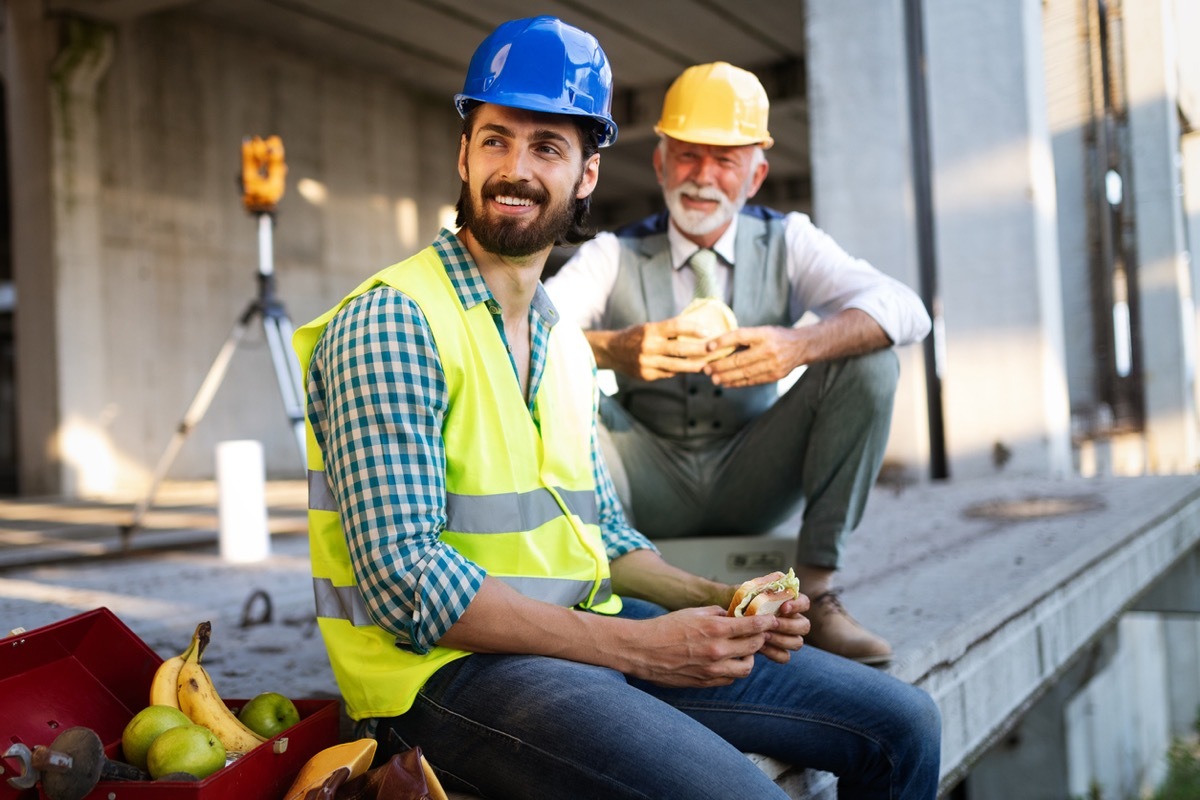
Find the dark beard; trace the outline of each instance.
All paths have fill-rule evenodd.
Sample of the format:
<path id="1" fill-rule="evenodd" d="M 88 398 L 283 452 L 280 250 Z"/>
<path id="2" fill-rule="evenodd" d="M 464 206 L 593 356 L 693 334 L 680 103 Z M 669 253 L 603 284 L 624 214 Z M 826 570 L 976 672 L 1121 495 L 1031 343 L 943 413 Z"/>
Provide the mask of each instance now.
<path id="1" fill-rule="evenodd" d="M 553 245 L 566 233 L 572 224 L 575 208 L 574 197 L 582 179 L 582 175 L 570 194 L 562 202 L 548 205 L 549 195 L 545 190 L 526 184 L 496 180 L 484 185 L 478 206 L 466 181 L 462 184 L 459 207 L 463 216 L 462 227 L 469 231 L 484 249 L 501 257 L 516 258 L 528 257 Z M 508 196 L 531 200 L 539 204 L 541 212 L 536 219 L 527 222 L 486 215 L 482 209 L 483 201 L 497 196 Z"/>

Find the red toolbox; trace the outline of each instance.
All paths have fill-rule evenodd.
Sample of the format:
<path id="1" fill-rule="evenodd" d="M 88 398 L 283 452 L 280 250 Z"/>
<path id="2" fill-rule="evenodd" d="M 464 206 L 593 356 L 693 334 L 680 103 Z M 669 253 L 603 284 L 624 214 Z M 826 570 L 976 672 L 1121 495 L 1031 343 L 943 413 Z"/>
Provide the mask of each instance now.
<path id="1" fill-rule="evenodd" d="M 15 742 L 29 746 L 50 745 L 61 732 L 72 726 L 88 726 L 100 736 L 108 758 L 121 759 L 120 739 L 126 723 L 147 704 L 151 680 L 162 659 L 107 608 L 100 608 L 57 623 L 0 640 L 0 754 Z M 340 707 L 335 700 L 294 700 L 302 718 L 299 723 L 200 782 L 100 782 L 84 800 L 280 800 L 303 765 L 314 753 L 338 743 Z M 37 800 L 41 789 L 17 791 L 6 780 L 19 765 L 0 758 L 0 800 Z"/>

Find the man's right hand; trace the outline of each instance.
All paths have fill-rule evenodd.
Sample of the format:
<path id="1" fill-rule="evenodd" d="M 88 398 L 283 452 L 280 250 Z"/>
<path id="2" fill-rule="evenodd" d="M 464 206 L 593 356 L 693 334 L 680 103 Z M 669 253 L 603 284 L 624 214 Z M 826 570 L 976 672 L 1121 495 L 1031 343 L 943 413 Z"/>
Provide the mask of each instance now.
<path id="1" fill-rule="evenodd" d="M 766 633 L 778 626 L 778 618 L 757 616 L 734 618 L 725 615 L 725 609 L 717 606 L 681 610 L 647 620 L 632 621 L 632 625 L 620 633 L 619 651 L 625 661 L 619 668 L 625 673 L 666 687 L 706 687 L 726 685 L 751 673 L 755 655 L 767 641 Z"/>
<path id="2" fill-rule="evenodd" d="M 671 319 L 631 326 L 618 331 L 587 331 L 585 335 L 591 344 L 599 369 L 610 369 L 644 380 L 656 380 L 684 373 L 699 373 L 709 359 L 700 327 L 694 320 L 676 317 Z"/>

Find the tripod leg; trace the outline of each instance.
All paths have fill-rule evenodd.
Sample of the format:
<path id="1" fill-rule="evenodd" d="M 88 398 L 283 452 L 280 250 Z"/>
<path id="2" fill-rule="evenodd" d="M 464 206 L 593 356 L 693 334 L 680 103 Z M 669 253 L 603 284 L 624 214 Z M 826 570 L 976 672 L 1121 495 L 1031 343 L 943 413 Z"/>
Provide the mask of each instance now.
<path id="1" fill-rule="evenodd" d="M 147 495 L 136 505 L 130 524 L 121 528 L 122 546 L 127 548 L 129 537 L 140 525 L 143 517 L 152 502 L 160 483 L 177 455 L 185 440 L 197 423 L 202 419 L 223 379 L 235 350 L 243 337 L 257 306 L 253 303 L 236 323 L 215 359 L 199 389 L 184 415 L 155 469 Z"/>
<path id="2" fill-rule="evenodd" d="M 293 330 L 290 320 L 280 309 L 263 317 L 263 321 L 266 337 L 285 409 L 297 440 L 303 468 L 307 468 L 306 453 L 306 433 L 305 429 L 303 380 L 297 358 L 290 352 Z"/>

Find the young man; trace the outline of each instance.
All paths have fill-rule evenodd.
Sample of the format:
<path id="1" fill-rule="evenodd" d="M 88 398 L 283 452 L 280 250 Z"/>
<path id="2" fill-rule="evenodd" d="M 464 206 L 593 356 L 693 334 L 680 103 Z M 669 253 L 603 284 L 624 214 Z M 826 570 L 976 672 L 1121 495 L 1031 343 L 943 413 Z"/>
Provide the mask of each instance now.
<path id="1" fill-rule="evenodd" d="M 599 366 L 617 372 L 618 394 L 602 400 L 601 415 L 609 466 L 624 473 L 621 500 L 633 523 L 652 539 L 687 536 L 763 534 L 788 519 L 804 504 L 796 561 L 802 589 L 811 599 L 809 644 L 872 665 L 890 660 L 891 646 L 847 614 L 832 586 L 845 535 L 858 525 L 887 444 L 899 367 L 890 347 L 922 340 L 931 323 L 916 293 L 844 251 L 805 216 L 746 205 L 769 173 L 764 151 L 771 146 L 766 92 L 753 74 L 721 61 L 687 68 L 668 89 L 657 131 L 661 139 L 652 162 L 668 209 L 657 216 L 586 243 L 546 286 L 565 317 L 585 328 Z M 699 294 L 729 303 L 741 328 L 706 343 L 682 310 Z M 776 383 L 804 364 L 808 369 L 785 395 L 779 396 Z M 821 319 L 816 325 L 796 325 L 808 311 Z M 733 354 L 712 360 L 724 348 Z"/>
<path id="2" fill-rule="evenodd" d="M 598 149 L 614 140 L 609 64 L 594 37 L 548 16 L 504 23 L 477 50 L 456 103 L 465 120 L 457 164 L 462 184 L 459 233 L 443 231 L 431 247 L 367 280 L 336 308 L 298 331 L 295 343 L 309 383 L 310 536 L 318 619 L 348 714 L 379 739 L 381 756 L 419 744 L 447 787 L 497 798 L 686 798 L 785 795 L 740 753 L 749 750 L 841 773 L 847 797 L 933 798 L 938 778 L 940 718 L 928 695 L 883 674 L 802 646 L 808 627 L 803 596 L 784 605 L 779 616 L 726 617 L 734 589 L 668 566 L 646 539 L 626 524 L 595 442 L 595 368 L 580 330 L 560 322 L 538 279 L 554 242 L 578 242 L 599 171 Z"/>

